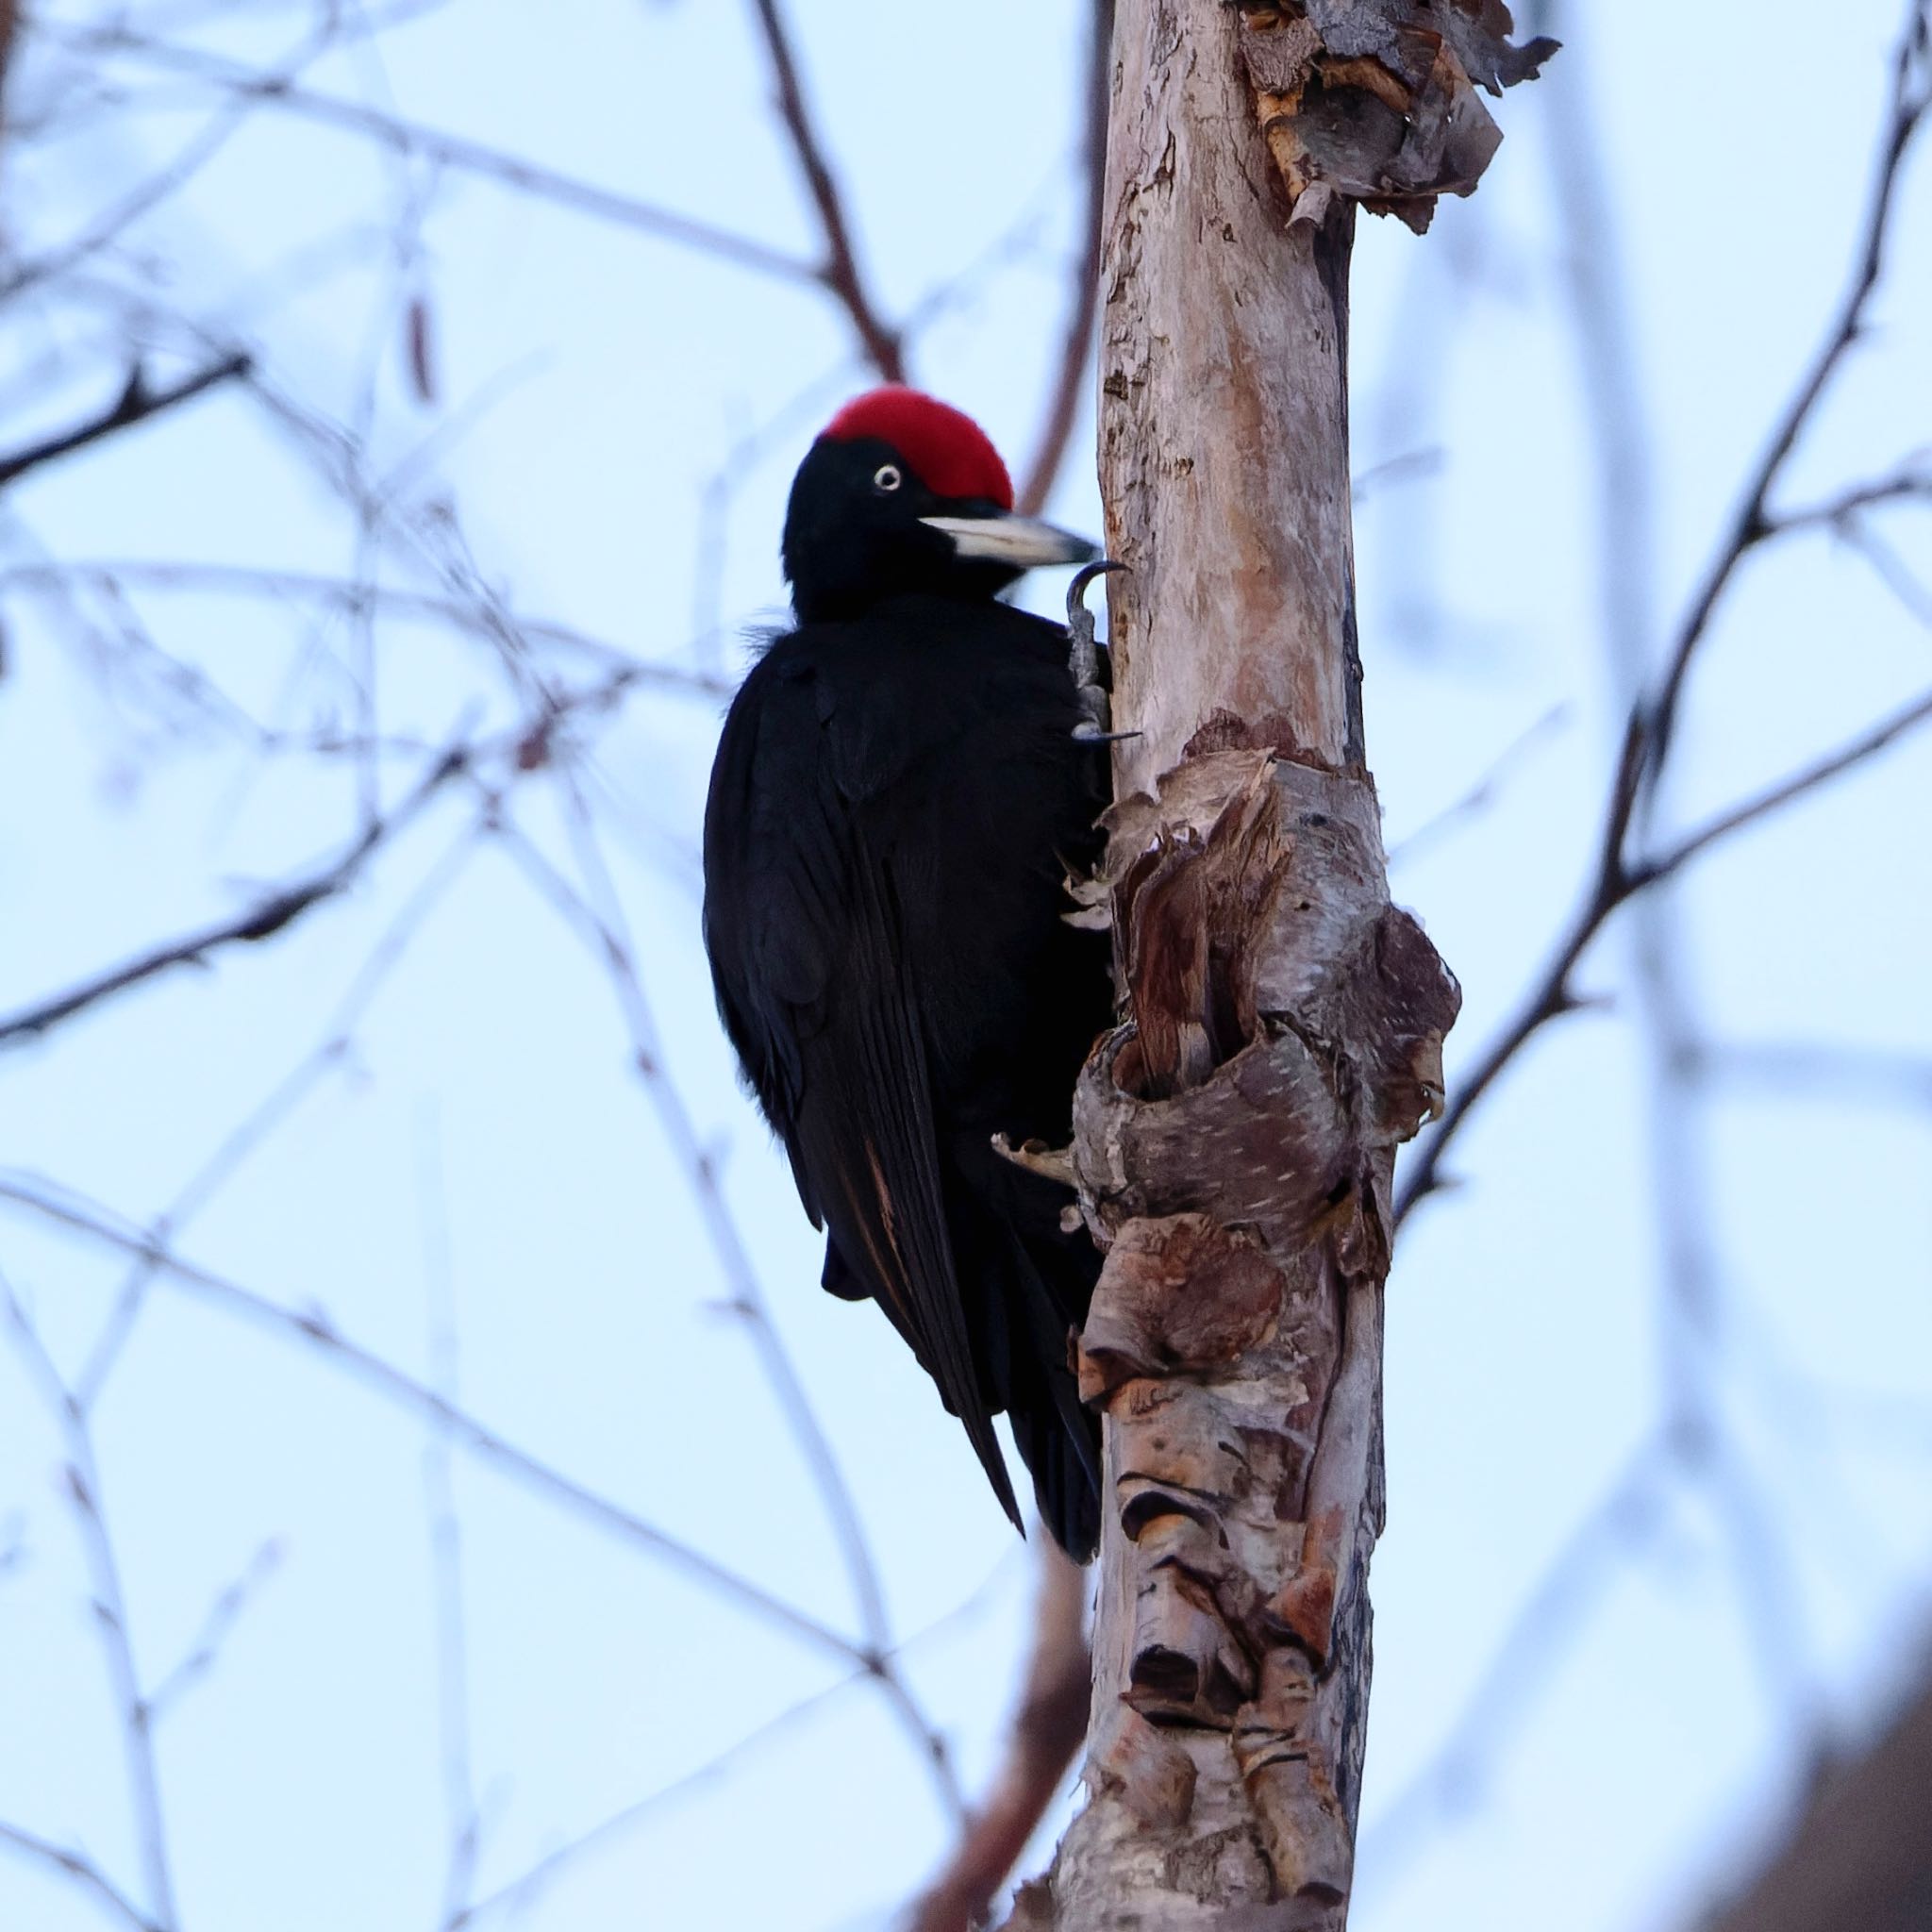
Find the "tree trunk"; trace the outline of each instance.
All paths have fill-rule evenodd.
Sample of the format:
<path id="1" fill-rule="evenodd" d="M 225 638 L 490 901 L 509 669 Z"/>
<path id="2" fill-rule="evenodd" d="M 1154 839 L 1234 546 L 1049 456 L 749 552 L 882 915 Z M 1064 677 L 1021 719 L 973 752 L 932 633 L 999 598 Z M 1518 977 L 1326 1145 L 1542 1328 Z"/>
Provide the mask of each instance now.
<path id="1" fill-rule="evenodd" d="M 1127 1021 L 1095 1050 L 1076 1094 L 1074 1159 L 1083 1212 L 1108 1257 L 1078 1354 L 1083 1393 L 1105 1410 L 1107 1492 L 1086 1780 L 1088 1798 L 1045 1879 L 1022 1889 L 1011 1928 L 1341 1928 L 1347 1914 L 1370 1675 L 1369 1559 L 1382 1523 L 1381 1361 L 1393 1149 L 1441 1105 L 1441 1044 L 1460 995 L 1418 925 L 1388 902 L 1374 792 L 1365 763 L 1353 575 L 1346 400 L 1347 272 L 1357 201 L 1425 227 L 1437 192 L 1469 191 L 1498 139 L 1470 77 L 1494 88 L 1532 72 L 1550 43 L 1513 50 L 1498 0 L 1307 0 L 1307 8 L 1238 8 L 1221 0 L 1119 0 L 1114 48 L 1101 341 L 1101 474 L 1110 555 L 1130 568 L 1109 581 L 1119 746 L 1107 886 Z"/>

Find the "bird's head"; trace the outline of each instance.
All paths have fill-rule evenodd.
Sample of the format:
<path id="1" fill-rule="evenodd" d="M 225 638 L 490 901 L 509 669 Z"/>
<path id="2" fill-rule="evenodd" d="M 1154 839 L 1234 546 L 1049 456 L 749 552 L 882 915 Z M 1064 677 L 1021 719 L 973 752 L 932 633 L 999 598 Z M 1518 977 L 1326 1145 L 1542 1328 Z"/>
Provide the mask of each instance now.
<path id="1" fill-rule="evenodd" d="M 1036 565 L 1084 562 L 1098 553 L 1087 540 L 1014 512 L 1012 486 L 1006 466 L 983 430 L 966 414 L 908 387 L 888 386 L 866 392 L 842 408 L 815 441 L 792 484 L 783 536 L 783 561 L 799 617 L 806 622 L 856 616 L 889 596 L 923 591 L 965 600 L 990 598 Z"/>

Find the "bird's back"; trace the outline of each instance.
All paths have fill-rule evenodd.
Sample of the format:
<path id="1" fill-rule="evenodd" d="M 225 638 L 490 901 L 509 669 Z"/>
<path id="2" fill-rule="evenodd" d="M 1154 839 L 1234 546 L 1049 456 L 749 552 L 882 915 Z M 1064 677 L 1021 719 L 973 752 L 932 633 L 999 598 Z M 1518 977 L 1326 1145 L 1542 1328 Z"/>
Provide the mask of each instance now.
<path id="1" fill-rule="evenodd" d="M 706 935 L 723 1014 L 766 1113 L 787 1143 L 808 1211 L 833 1224 L 826 1286 L 875 1297 L 908 1329 L 875 1257 L 841 1221 L 839 1148 L 874 1143 L 839 1135 L 860 1116 L 872 1121 L 880 1096 L 864 1091 L 862 1012 L 898 1001 L 916 1032 L 930 1139 L 956 1283 L 984 1407 L 1008 1409 L 1053 1528 L 1069 1548 L 1091 1547 L 1093 1422 L 1079 1407 L 1064 1365 L 1067 1327 L 1082 1318 L 1099 1262 L 1086 1236 L 1060 1229 L 1065 1192 L 995 1157 L 990 1138 L 1066 1140 L 1073 1082 L 1088 1046 L 1112 1014 L 1107 940 L 1069 924 L 1064 875 L 1094 861 L 1107 781 L 1104 749 L 1074 741 L 1077 714 L 1060 628 L 1003 606 L 911 596 L 850 621 L 805 625 L 775 642 L 752 672 L 727 717 L 708 808 Z"/>

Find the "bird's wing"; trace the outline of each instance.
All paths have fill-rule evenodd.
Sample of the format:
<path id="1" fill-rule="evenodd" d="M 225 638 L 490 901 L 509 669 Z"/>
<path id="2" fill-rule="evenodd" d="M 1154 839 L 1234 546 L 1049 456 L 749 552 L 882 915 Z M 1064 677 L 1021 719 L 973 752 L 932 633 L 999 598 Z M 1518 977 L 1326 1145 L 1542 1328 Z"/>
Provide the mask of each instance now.
<path id="1" fill-rule="evenodd" d="M 910 979 L 889 855 L 879 850 L 831 742 L 829 704 L 807 677 L 754 675 L 725 728 L 708 816 L 706 924 L 722 1013 L 773 1124 L 784 1139 L 806 1208 L 899 1327 L 963 1424 L 1001 1503 L 1017 1524 L 1019 1513 L 975 1367 L 946 1218 L 919 990 Z"/>

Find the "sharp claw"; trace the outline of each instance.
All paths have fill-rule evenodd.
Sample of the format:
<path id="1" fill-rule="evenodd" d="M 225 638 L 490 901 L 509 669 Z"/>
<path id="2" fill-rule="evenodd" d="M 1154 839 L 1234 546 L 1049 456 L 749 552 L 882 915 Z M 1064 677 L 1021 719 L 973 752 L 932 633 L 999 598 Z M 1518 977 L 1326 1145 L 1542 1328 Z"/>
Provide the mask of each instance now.
<path id="1" fill-rule="evenodd" d="M 1068 591 L 1067 608 L 1070 647 L 1069 668 L 1082 714 L 1081 723 L 1074 727 L 1074 737 L 1083 741 L 1114 741 L 1118 735 L 1109 733 L 1110 714 L 1108 694 L 1099 683 L 1099 658 L 1095 637 L 1095 614 L 1084 605 L 1085 591 L 1096 578 L 1110 572 L 1127 570 L 1127 565 L 1104 558 L 1083 567 L 1074 577 Z"/>
<path id="2" fill-rule="evenodd" d="M 1093 615 L 1085 607 L 1085 593 L 1091 583 L 1105 574 L 1129 571 L 1131 566 L 1118 560 L 1102 558 L 1081 568 L 1069 582 L 1066 606 L 1069 630 L 1077 630 L 1084 622 L 1089 639 L 1092 636 Z"/>

